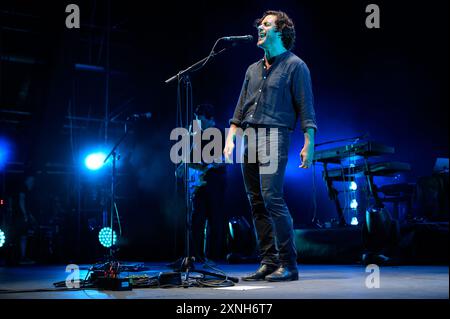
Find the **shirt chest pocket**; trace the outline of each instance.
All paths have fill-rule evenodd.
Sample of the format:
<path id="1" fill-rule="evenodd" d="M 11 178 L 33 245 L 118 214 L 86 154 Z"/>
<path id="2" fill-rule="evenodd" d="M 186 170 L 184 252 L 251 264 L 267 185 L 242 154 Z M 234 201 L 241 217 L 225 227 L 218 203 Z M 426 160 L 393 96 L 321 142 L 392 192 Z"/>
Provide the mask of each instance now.
<path id="1" fill-rule="evenodd" d="M 267 79 L 267 83 L 266 84 L 269 89 L 282 89 L 286 87 L 287 85 L 288 77 L 289 76 L 285 73 L 276 72 L 269 75 Z"/>

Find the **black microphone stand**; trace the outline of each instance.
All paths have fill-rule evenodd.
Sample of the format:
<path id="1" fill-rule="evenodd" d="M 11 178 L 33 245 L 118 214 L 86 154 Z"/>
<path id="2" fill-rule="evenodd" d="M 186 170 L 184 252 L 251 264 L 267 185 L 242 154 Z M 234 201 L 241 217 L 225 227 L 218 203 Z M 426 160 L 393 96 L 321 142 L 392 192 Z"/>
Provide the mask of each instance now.
<path id="1" fill-rule="evenodd" d="M 217 44 L 223 38 L 219 38 L 216 42 L 210 54 L 206 57 L 200 60 L 184 70 L 179 72 L 165 81 L 166 84 L 170 83 L 176 80 L 178 81 L 178 87 L 177 106 L 181 108 L 182 102 L 182 95 L 184 95 L 184 106 L 185 112 L 186 128 L 190 134 L 189 124 L 192 120 L 193 107 L 192 102 L 192 85 L 190 77 L 190 74 L 200 69 L 207 64 L 210 59 L 220 54 L 226 50 L 226 47 L 215 53 L 214 49 Z M 185 158 L 183 159 L 184 171 L 183 180 L 185 195 L 185 248 L 184 246 L 185 256 L 177 260 L 174 264 L 174 268 L 180 272 L 186 273 L 185 280 L 189 279 L 189 272 L 194 270 L 194 264 L 195 258 L 191 255 L 190 246 L 190 242 L 192 230 L 192 201 L 189 184 L 188 164 L 190 156 L 190 152 L 186 152 Z M 237 278 L 230 277 L 223 275 L 202 271 L 196 270 L 194 271 L 206 275 L 213 275 L 221 279 L 227 280 L 228 279 L 234 282 L 238 282 Z M 185 149 L 189 149 L 185 144 Z"/>
<path id="2" fill-rule="evenodd" d="M 210 59 L 220 54 L 226 50 L 226 48 L 224 48 L 218 52 L 216 52 L 212 51 L 211 54 L 204 58 L 200 60 L 186 69 L 181 71 L 164 82 L 167 84 L 177 79 L 178 79 L 179 84 L 184 77 L 188 77 L 190 73 L 194 72 L 198 70 L 203 67 Z M 200 65 L 204 63 L 206 63 L 204 65 Z"/>
<path id="3" fill-rule="evenodd" d="M 128 134 L 127 123 L 130 119 L 130 117 L 128 117 L 124 125 L 124 132 L 123 134 L 113 147 L 109 153 L 105 158 L 103 163 L 106 163 L 111 156 L 112 158 L 112 162 L 111 185 L 111 194 L 110 198 L 111 202 L 110 213 L 110 218 L 111 240 L 111 245 L 109 248 L 109 261 L 114 261 L 115 257 L 114 256 L 114 249 L 116 248 L 114 244 L 114 213 L 116 204 L 115 203 L 115 197 L 116 169 L 116 164 L 118 155 L 116 151 L 119 146 L 124 140 Z"/>
<path id="4" fill-rule="evenodd" d="M 89 270 L 90 276 L 87 281 L 91 286 L 111 290 L 130 290 L 132 289 L 128 278 L 119 278 L 119 274 L 123 271 L 141 271 L 147 269 L 142 265 L 135 266 L 123 265 L 116 259 L 115 253 L 117 250 L 117 246 L 114 242 L 114 215 L 116 208 L 116 202 L 115 204 L 116 194 L 115 188 L 116 180 L 116 162 L 121 157 L 117 153 L 117 149 L 127 136 L 128 134 L 127 124 L 131 120 L 131 116 L 128 116 L 125 122 L 123 135 L 119 139 L 105 158 L 102 164 L 105 164 L 112 156 L 112 168 L 110 186 L 110 219 L 111 239 L 108 256 L 104 256 L 102 261 L 94 264 Z M 120 221 L 117 211 L 117 218 L 120 227 Z M 121 235 L 121 229 L 119 235 Z"/>

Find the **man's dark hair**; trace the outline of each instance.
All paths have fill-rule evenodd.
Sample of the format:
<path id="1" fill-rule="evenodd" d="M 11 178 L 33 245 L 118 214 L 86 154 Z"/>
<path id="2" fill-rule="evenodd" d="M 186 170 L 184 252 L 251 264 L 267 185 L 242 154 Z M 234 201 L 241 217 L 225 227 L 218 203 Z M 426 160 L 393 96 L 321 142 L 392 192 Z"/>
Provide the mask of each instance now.
<path id="1" fill-rule="evenodd" d="M 286 13 L 282 11 L 269 10 L 264 12 L 263 16 L 255 21 L 255 27 L 258 27 L 266 16 L 273 15 L 277 17 L 276 22 L 276 30 L 280 32 L 283 44 L 286 49 L 290 50 L 294 47 L 295 39 L 296 38 L 294 24 L 292 20 Z"/>
<path id="2" fill-rule="evenodd" d="M 204 117 L 208 119 L 212 119 L 214 116 L 214 106 L 210 104 L 201 104 L 197 106 L 194 112 L 195 115 L 199 116 L 203 115 Z"/>

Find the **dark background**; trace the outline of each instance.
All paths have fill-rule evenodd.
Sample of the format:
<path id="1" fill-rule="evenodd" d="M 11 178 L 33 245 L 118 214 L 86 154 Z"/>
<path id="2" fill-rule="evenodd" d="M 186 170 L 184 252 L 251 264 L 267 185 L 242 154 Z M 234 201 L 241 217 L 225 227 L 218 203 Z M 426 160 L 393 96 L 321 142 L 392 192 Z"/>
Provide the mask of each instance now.
<path id="1" fill-rule="evenodd" d="M 293 52 L 306 62 L 311 71 L 318 125 L 317 143 L 369 134 L 371 139 L 395 147 L 396 152 L 386 159 L 411 163 L 412 171 L 389 179 L 380 179 L 378 183 L 415 182 L 419 177 L 431 175 L 436 157 L 448 157 L 448 1 L 434 1 L 418 4 L 408 1 L 376 1 L 381 11 L 381 29 L 367 29 L 365 25 L 367 1 L 207 1 L 165 2 L 145 4 L 141 1 L 110 1 L 108 21 L 108 1 L 76 1 L 81 10 L 81 29 L 66 29 L 65 24 L 67 1 L 56 2 L 2 1 L 0 5 L 0 129 L 2 196 L 8 198 L 28 167 L 38 171 L 37 196 L 42 219 L 57 215 L 64 231 L 61 235 L 62 259 L 91 258 L 104 252 L 96 241 L 96 231 L 88 231 L 102 224 L 110 171 L 106 168 L 93 174 L 83 169 L 83 158 L 90 151 L 102 146 L 107 152 L 123 133 L 123 120 L 132 113 L 153 112 L 152 120 L 133 125 L 128 137 L 120 147 L 119 175 L 117 188 L 118 202 L 124 235 L 121 257 L 148 260 L 171 259 L 182 254 L 184 211 L 174 178 L 174 165 L 170 162 L 169 151 L 173 143 L 169 138 L 170 131 L 176 126 L 176 83 L 164 84 L 165 80 L 207 55 L 217 38 L 230 35 L 257 34 L 252 22 L 268 9 L 279 9 L 287 12 L 296 23 L 297 39 Z M 226 127 L 234 109 L 247 66 L 264 55 L 253 43 L 239 45 L 215 58 L 203 69 L 192 75 L 194 104 L 209 103 L 216 107 L 216 120 L 220 128 Z M 296 227 L 308 227 L 313 215 L 313 170 L 300 170 L 298 154 L 304 140 L 298 126 L 293 139 L 286 177 L 285 193 Z M 228 168 L 225 206 L 220 214 L 250 216 L 238 164 Z M 336 217 L 333 204 L 328 200 L 319 165 L 315 172 L 317 218 L 326 221 Z M 106 67 L 110 61 L 109 92 L 104 71 L 77 70 L 75 63 Z M 112 120 L 105 126 L 106 107 Z"/>

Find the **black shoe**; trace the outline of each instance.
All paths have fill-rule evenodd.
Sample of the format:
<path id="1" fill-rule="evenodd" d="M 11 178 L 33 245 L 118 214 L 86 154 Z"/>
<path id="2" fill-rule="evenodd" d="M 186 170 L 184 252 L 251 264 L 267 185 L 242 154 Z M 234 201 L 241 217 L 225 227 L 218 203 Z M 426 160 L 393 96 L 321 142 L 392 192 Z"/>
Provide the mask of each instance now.
<path id="1" fill-rule="evenodd" d="M 275 282 L 287 281 L 291 281 L 298 280 L 299 278 L 298 274 L 298 270 L 296 266 L 280 266 L 278 269 L 271 274 L 264 278 L 268 281 Z"/>
<path id="2" fill-rule="evenodd" d="M 259 281 L 264 280 L 266 276 L 274 272 L 279 267 L 270 265 L 262 264 L 258 269 L 257 271 L 247 276 L 243 277 L 242 278 L 243 281 Z"/>

